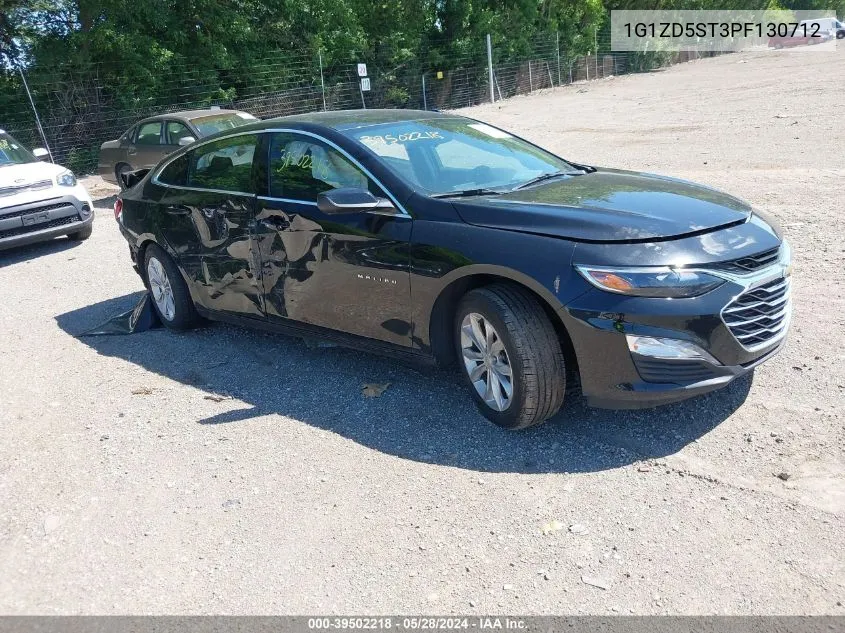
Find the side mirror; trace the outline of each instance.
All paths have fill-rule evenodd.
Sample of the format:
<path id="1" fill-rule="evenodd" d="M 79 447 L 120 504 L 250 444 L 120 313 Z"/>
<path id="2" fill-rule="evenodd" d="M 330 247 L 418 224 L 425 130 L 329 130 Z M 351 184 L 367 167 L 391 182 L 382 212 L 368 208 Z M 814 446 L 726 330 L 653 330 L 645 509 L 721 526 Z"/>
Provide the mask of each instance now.
<path id="1" fill-rule="evenodd" d="M 367 190 L 360 188 L 337 188 L 319 194 L 317 201 L 318 207 L 321 212 L 328 214 L 338 214 L 377 211 L 389 213 L 395 211 L 393 204 L 388 200 L 377 197 Z"/>
<path id="2" fill-rule="evenodd" d="M 42 148 L 36 148 L 31 152 L 37 159 L 42 160 L 49 160 L 49 153 L 46 149 Z"/>
<path id="3" fill-rule="evenodd" d="M 191 144 L 195 142 L 196 138 L 192 136 L 184 136 L 186 137 L 181 137 L 178 142 L 179 147 L 180 146 L 186 146 Z"/>

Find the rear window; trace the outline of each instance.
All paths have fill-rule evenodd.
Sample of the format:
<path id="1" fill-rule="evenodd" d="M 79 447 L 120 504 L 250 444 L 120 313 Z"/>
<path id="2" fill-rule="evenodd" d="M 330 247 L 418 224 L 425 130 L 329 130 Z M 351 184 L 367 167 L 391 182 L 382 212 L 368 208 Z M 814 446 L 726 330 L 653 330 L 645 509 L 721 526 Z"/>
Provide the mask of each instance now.
<path id="1" fill-rule="evenodd" d="M 240 112 L 234 113 L 230 112 L 200 117 L 190 120 L 202 136 L 208 136 L 223 131 L 233 129 L 257 120 L 256 118 L 249 114 Z"/>

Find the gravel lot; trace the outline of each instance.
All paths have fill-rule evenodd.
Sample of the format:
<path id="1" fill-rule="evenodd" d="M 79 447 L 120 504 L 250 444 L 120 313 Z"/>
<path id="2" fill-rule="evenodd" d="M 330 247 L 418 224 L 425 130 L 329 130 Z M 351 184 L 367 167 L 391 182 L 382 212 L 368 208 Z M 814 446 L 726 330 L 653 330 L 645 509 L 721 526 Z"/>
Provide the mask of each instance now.
<path id="1" fill-rule="evenodd" d="M 678 405 L 634 413 L 591 410 L 574 401 L 549 424 L 520 434 L 499 431 L 477 414 L 457 377 L 337 348 L 310 346 L 296 339 L 218 325 L 179 336 L 160 329 L 138 335 L 78 339 L 75 335 L 134 305 L 142 288 L 111 216 L 112 188 L 90 179 L 98 208 L 94 236 L 81 246 L 64 241 L 1 253 L 0 419 L 6 434 L 0 448 L 0 612 L 10 614 L 292 613 L 845 614 L 845 429 L 843 188 L 845 181 L 845 46 L 832 53 L 793 51 L 732 55 L 680 65 L 660 72 L 602 80 L 472 109 L 467 114 L 509 128 L 576 161 L 659 172 L 697 180 L 738 194 L 781 219 L 796 254 L 795 320 L 788 346 L 778 358 L 727 390 Z M 380 398 L 363 398 L 362 383 L 391 383 Z"/>

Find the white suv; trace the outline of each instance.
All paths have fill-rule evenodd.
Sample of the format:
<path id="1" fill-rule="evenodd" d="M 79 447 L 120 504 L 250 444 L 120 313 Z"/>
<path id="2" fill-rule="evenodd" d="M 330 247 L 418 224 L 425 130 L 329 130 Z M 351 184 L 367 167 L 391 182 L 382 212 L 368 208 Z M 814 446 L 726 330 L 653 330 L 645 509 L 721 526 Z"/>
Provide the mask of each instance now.
<path id="1" fill-rule="evenodd" d="M 0 128 L 0 250 L 7 248 L 51 239 L 64 234 L 75 240 L 85 240 L 92 234 L 93 214 L 93 203 L 88 193 L 69 169 L 41 160 L 47 156 L 46 150 L 38 148 L 31 152 Z"/>

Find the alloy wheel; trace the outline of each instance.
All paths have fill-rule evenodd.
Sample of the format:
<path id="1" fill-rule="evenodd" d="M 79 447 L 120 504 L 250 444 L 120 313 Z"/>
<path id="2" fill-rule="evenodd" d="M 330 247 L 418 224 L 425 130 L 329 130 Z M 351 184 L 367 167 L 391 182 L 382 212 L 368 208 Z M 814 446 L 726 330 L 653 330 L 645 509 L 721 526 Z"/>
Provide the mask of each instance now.
<path id="1" fill-rule="evenodd" d="M 153 299 L 161 314 L 167 321 L 172 321 L 175 316 L 175 300 L 173 290 L 169 279 L 162 263 L 155 257 L 150 257 L 147 267 L 147 275 Z"/>
<path id="2" fill-rule="evenodd" d="M 508 355 L 503 342 L 493 326 L 483 315 L 476 313 L 469 313 L 462 319 L 460 335 L 461 351 L 465 369 L 478 394 L 491 409 L 500 412 L 505 410 L 510 406 L 513 396 L 513 375 Z"/>

